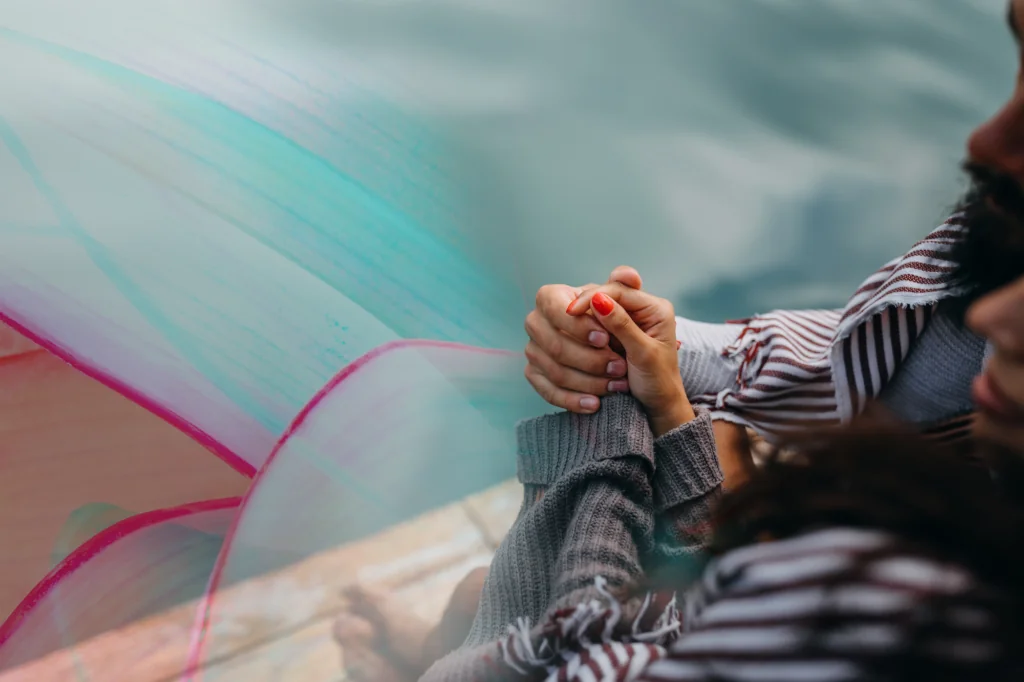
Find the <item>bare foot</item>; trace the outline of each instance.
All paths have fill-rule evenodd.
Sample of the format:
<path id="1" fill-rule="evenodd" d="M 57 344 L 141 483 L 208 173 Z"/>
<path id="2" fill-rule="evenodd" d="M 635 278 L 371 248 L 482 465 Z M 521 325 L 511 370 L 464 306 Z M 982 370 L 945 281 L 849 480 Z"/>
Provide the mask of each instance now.
<path id="1" fill-rule="evenodd" d="M 345 667 L 351 668 L 350 661 L 358 668 L 366 669 L 367 676 L 357 670 L 348 672 L 356 682 L 372 679 L 384 682 L 401 682 L 419 679 L 434 662 L 462 644 L 469 632 L 479 603 L 487 569 L 478 569 L 470 572 L 456 588 L 440 623 L 433 628 L 410 611 L 408 605 L 378 590 L 361 586 L 346 590 L 350 612 L 339 617 L 334 626 L 334 637 L 344 649 Z"/>
<path id="2" fill-rule="evenodd" d="M 333 637 L 343 650 L 343 664 L 347 680 L 354 682 L 415 682 L 416 676 L 394 664 L 378 649 L 379 633 L 369 621 L 352 614 L 343 614 L 336 619 L 333 629 Z"/>
<path id="3" fill-rule="evenodd" d="M 488 568 L 479 568 L 472 571 L 457 585 L 440 622 L 427 638 L 424 648 L 423 660 L 429 665 L 462 645 L 469 633 L 477 611 L 488 572 Z"/>
<path id="4" fill-rule="evenodd" d="M 380 591 L 368 587 L 359 586 L 348 589 L 345 594 L 349 601 L 351 612 L 370 622 L 377 632 L 378 639 L 377 646 L 378 650 L 393 656 L 402 664 L 419 673 L 425 672 L 430 662 L 424 662 L 424 644 L 432 629 L 430 625 L 411 612 L 407 605 Z"/>

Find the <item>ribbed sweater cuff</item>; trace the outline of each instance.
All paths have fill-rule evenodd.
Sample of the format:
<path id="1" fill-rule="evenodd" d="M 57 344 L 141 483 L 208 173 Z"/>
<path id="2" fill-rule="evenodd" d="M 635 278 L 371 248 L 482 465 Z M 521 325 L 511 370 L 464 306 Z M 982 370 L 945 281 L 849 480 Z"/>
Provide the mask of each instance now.
<path id="1" fill-rule="evenodd" d="M 629 395 L 614 395 L 603 398 L 600 410 L 593 415 L 582 415 L 566 412 L 526 420 L 517 424 L 518 456 L 518 477 L 523 484 L 550 485 L 571 471 L 589 463 L 632 455 L 646 458 L 654 466 L 653 437 L 645 414 L 636 400 Z"/>
<path id="2" fill-rule="evenodd" d="M 720 485 L 724 478 L 718 459 L 710 413 L 705 408 L 695 407 L 697 418 L 659 437 L 655 442 L 657 457 L 657 468 L 654 479 L 654 492 L 655 512 L 660 513 L 679 504 L 705 495 Z"/>

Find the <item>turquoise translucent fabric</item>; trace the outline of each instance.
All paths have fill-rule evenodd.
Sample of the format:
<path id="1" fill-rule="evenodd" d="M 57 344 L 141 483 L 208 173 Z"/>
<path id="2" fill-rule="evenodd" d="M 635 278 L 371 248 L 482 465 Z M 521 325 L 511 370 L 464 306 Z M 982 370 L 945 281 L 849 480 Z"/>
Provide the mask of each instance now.
<path id="1" fill-rule="evenodd" d="M 0 318 L 28 348 L 31 340 L 188 433 L 237 470 L 256 479 L 248 497 L 135 515 L 98 506 L 81 512 L 59 544 L 87 536 L 82 545 L 55 547 L 56 567 L 0 628 L 0 670 L 15 666 L 192 599 L 199 602 L 195 628 L 165 642 L 196 667 L 219 648 L 218 631 L 204 625 L 216 617 L 218 589 L 376 531 L 514 475 L 514 422 L 544 409 L 523 379 L 521 355 L 492 349 L 520 346 L 523 305 L 515 285 L 480 258 L 469 202 L 452 175 L 453 141 L 431 129 L 427 118 L 308 52 L 297 52 L 226 20 L 242 10 L 233 3 L 15 2 L 0 9 Z M 83 681 L 103 674 L 86 655 L 75 668 Z"/>
<path id="2" fill-rule="evenodd" d="M 459 231 L 457 199 L 442 168 L 445 142 L 374 94 L 348 87 L 343 73 L 311 61 L 294 72 L 232 44 L 232 31 L 217 25 L 218 35 L 191 32 L 197 18 L 158 5 L 129 10 L 126 3 L 110 3 L 111 15 L 46 2 L 17 3 L 0 29 L 0 62 L 19 66 L 0 71 L 0 180 L 5 192 L 0 218 L 0 315 L 86 371 L 187 428 L 240 470 L 252 473 L 265 460 L 276 437 L 313 394 L 348 363 L 382 343 L 401 338 L 423 337 L 487 346 L 511 344 L 519 330 L 505 322 L 516 291 L 470 257 Z M 47 21 L 47 8 L 71 14 L 60 22 Z"/>
<path id="3" fill-rule="evenodd" d="M 312 556 L 461 497 L 515 475 L 515 422 L 542 409 L 522 379 L 522 360 L 513 354 L 425 342 L 400 343 L 384 347 L 362 359 L 322 391 L 279 443 L 243 503 L 210 582 L 205 603 L 200 606 L 198 643 L 191 651 L 190 664 L 198 665 L 230 650 L 234 637 L 216 624 L 237 622 L 251 607 L 239 599 L 217 600 L 221 589 L 252 574 L 281 568 L 281 558 Z M 206 671 L 204 679 L 218 679 L 220 672 Z"/>

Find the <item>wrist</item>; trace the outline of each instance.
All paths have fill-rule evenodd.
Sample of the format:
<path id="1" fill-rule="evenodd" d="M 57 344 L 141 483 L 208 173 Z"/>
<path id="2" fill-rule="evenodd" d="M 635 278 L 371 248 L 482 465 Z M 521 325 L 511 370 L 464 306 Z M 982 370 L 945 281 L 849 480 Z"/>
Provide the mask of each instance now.
<path id="1" fill-rule="evenodd" d="M 697 415 L 684 393 L 682 396 L 663 408 L 648 411 L 648 419 L 653 435 L 657 438 L 695 419 Z"/>

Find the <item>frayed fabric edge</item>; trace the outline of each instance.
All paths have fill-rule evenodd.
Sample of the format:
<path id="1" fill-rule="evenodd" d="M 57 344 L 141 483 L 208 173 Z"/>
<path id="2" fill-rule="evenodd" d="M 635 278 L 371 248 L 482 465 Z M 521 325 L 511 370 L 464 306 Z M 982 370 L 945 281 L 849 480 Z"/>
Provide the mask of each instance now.
<path id="1" fill-rule="evenodd" d="M 535 632 L 529 618 L 520 618 L 514 625 L 510 625 L 506 638 L 498 643 L 501 658 L 505 665 L 522 675 L 553 674 L 563 666 L 570 665 L 591 647 L 610 643 L 629 644 L 635 643 L 659 647 L 664 647 L 680 635 L 683 626 L 675 593 L 652 624 L 646 627 L 641 625 L 654 603 L 654 594 L 647 593 L 627 633 L 615 637 L 616 630 L 623 621 L 622 604 L 608 591 L 606 579 L 598 575 L 593 584 L 603 599 L 592 599 L 551 617 L 550 626 Z M 597 636 L 590 630 L 602 620 L 604 625 Z"/>

